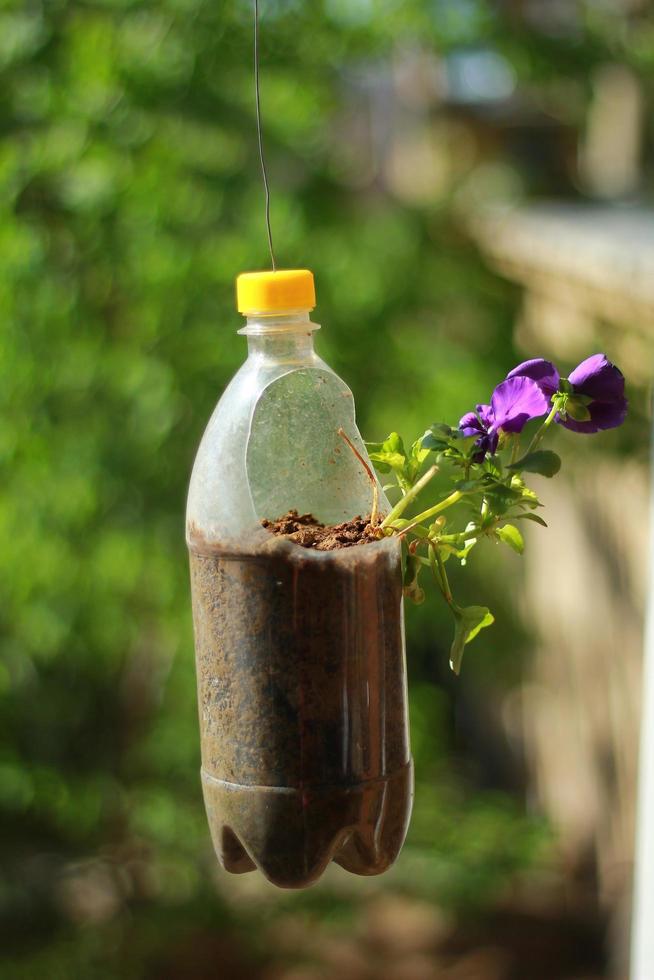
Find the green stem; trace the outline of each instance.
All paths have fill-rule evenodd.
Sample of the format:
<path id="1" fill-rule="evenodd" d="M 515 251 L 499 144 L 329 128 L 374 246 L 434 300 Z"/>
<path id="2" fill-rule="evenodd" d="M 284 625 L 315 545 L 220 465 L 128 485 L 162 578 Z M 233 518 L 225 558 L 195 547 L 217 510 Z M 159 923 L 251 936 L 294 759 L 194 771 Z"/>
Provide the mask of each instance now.
<path id="1" fill-rule="evenodd" d="M 401 539 L 405 537 L 410 533 L 414 531 L 415 528 L 419 525 L 420 521 L 415 521 L 409 525 L 398 533 L 397 537 Z"/>
<path id="2" fill-rule="evenodd" d="M 520 437 L 518 433 L 514 437 L 512 450 L 510 462 L 512 464 L 516 462 L 518 458 L 519 454 L 520 444 Z"/>
<path id="3" fill-rule="evenodd" d="M 422 523 L 432 517 L 451 506 L 457 503 L 464 495 L 465 491 L 455 491 L 442 501 L 413 518 L 413 524 Z"/>
<path id="4" fill-rule="evenodd" d="M 382 522 L 380 527 L 385 528 L 392 524 L 393 521 L 400 517 L 406 508 L 411 502 L 433 478 L 438 471 L 438 467 L 434 465 L 417 482 L 411 489 L 406 492 L 405 496 L 401 498 Z"/>
<path id="5" fill-rule="evenodd" d="M 477 536 L 479 533 L 476 529 L 472 532 L 459 532 L 446 535 L 439 535 L 438 541 L 447 544 L 464 543 L 465 541 Z"/>
<path id="6" fill-rule="evenodd" d="M 550 425 L 554 420 L 559 410 L 559 406 L 556 401 L 546 419 L 535 433 L 526 451 L 525 455 L 527 455 L 534 451 L 541 441 Z"/>
<path id="7" fill-rule="evenodd" d="M 453 604 L 453 598 L 446 571 L 444 562 L 441 555 L 440 550 L 432 545 L 429 548 L 430 557 L 432 564 L 432 570 L 435 578 L 440 578 L 440 587 L 445 599 L 451 607 Z"/>

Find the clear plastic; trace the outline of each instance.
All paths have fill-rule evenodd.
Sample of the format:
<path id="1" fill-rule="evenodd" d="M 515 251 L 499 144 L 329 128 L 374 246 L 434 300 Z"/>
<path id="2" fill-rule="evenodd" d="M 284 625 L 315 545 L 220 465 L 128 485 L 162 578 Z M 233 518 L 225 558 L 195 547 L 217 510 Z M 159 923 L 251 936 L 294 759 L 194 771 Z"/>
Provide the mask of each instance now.
<path id="1" fill-rule="evenodd" d="M 365 449 L 356 426 L 352 392 L 314 352 L 313 333 L 317 328 L 303 311 L 268 317 L 251 317 L 242 332 L 248 337 L 249 356 L 224 393 L 208 425 L 196 457 L 188 497 L 187 538 L 190 553 L 202 750 L 202 782 L 210 827 L 217 854 L 225 869 L 238 873 L 258 868 L 276 885 L 302 888 L 317 879 L 331 859 L 358 874 L 378 874 L 391 864 L 402 846 L 412 808 L 412 771 L 408 735 L 400 557 L 399 542 L 388 540 L 334 552 L 316 552 L 275 537 L 261 526 L 262 518 L 277 519 L 292 508 L 332 525 L 371 511 L 371 486 L 362 466 L 337 433 L 341 426 L 364 457 Z"/>

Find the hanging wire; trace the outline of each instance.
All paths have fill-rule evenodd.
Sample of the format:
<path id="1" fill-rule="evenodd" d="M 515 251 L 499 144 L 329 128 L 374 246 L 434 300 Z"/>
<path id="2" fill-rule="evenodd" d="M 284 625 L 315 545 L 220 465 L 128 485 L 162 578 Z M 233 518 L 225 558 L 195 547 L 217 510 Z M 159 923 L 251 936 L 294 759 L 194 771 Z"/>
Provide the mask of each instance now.
<path id="1" fill-rule="evenodd" d="M 262 173 L 265 192 L 265 216 L 268 242 L 272 266 L 272 270 L 276 272 L 276 264 L 272 234 L 270 212 L 270 192 L 263 143 L 261 120 L 260 89 L 259 28 L 259 7 L 258 0 L 254 0 L 254 64 L 255 84 L 256 118 L 259 152 Z"/>

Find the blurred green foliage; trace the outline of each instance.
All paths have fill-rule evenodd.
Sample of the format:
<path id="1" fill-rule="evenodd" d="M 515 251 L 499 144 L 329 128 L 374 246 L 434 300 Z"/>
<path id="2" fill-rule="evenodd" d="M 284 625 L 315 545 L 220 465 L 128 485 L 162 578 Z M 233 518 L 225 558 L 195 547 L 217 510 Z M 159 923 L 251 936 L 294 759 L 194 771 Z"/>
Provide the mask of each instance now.
<path id="1" fill-rule="evenodd" d="M 127 0 L 4 2 L 0 6 L 0 308 L 2 312 L 0 542 L 3 584 L 0 690 L 1 921 L 9 935 L 7 977 L 157 977 L 168 945 L 212 928 L 250 935 L 255 923 L 247 910 L 235 917 L 213 887 L 214 867 L 201 800 L 193 654 L 183 513 L 188 476 L 203 425 L 244 351 L 233 306 L 233 276 L 267 263 L 254 119 L 251 61 L 251 5 L 243 0 L 162 0 L 144 5 Z M 485 41 L 509 56 L 522 84 L 548 91 L 565 83 L 580 96 L 566 107 L 570 126 L 582 125 L 588 68 L 614 56 L 645 73 L 651 68 L 654 27 L 615 21 L 609 5 L 590 5 L 581 37 L 534 37 L 507 8 L 481 0 L 270 1 L 264 12 L 262 46 L 265 131 L 274 190 L 273 217 L 280 260 L 285 266 L 310 265 L 319 285 L 320 352 L 355 389 L 363 433 L 377 439 L 396 426 L 412 438 L 434 419 L 453 420 L 487 393 L 515 359 L 511 338 L 517 298 L 513 289 L 490 273 L 457 226 L 447 194 L 428 207 L 409 206 L 353 174 L 348 144 L 335 138 L 335 124 L 347 106 L 347 73 L 389 58 L 397 45 L 419 43 L 444 51 Z M 420 780 L 409 853 L 421 854 L 421 874 L 396 884 L 454 905 L 479 904 L 539 850 L 542 829 L 507 798 L 471 792 L 453 744 L 453 711 L 439 611 L 429 603 L 409 620 L 415 754 Z M 522 633 L 506 609 L 490 652 L 516 663 Z M 251 940 L 252 962 L 263 954 Z"/>

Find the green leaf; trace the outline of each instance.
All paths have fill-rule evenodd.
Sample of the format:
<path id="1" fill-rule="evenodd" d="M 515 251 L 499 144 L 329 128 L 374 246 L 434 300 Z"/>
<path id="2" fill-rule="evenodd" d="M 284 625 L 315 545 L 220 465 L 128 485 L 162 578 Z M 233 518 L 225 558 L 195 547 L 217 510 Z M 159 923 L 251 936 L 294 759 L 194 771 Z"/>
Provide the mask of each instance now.
<path id="1" fill-rule="evenodd" d="M 421 440 L 419 440 L 423 449 L 431 451 L 441 452 L 454 447 L 461 443 L 463 436 L 459 430 L 444 424 L 439 423 L 435 423 L 426 431 Z"/>
<path id="2" fill-rule="evenodd" d="M 550 478 L 557 474 L 561 467 L 561 459 L 557 454 L 549 450 L 539 450 L 525 456 L 520 460 L 508 467 L 511 470 L 516 470 L 525 471 L 538 474 Z"/>
<path id="3" fill-rule="evenodd" d="M 500 478 L 502 475 L 503 464 L 500 455 L 494 455 L 487 458 L 484 462 L 483 467 L 486 472 L 495 478 Z"/>
<path id="4" fill-rule="evenodd" d="M 371 461 L 374 465 L 374 469 L 380 473 L 385 474 L 391 472 L 391 466 L 381 460 L 384 458 L 374 453 L 369 453 L 369 457 Z M 389 488 L 393 486 L 394 485 L 389 485 Z"/>
<path id="5" fill-rule="evenodd" d="M 366 443 L 370 458 L 378 471 L 384 473 L 393 471 L 401 487 L 405 491 L 413 487 L 419 475 L 423 464 L 429 455 L 431 448 L 423 447 L 421 439 L 416 440 L 411 447 L 410 454 L 406 452 L 402 438 L 398 433 L 393 432 L 382 442 L 374 443 L 370 442 Z"/>
<path id="6" fill-rule="evenodd" d="M 591 418 L 591 414 L 587 405 L 588 400 L 582 396 L 569 396 L 566 401 L 565 406 L 565 410 L 566 414 L 576 421 L 580 422 L 589 421 Z"/>
<path id="7" fill-rule="evenodd" d="M 422 440 L 418 439 L 412 444 L 410 457 L 406 464 L 405 471 L 407 480 L 412 487 L 415 484 L 423 464 L 429 455 L 431 450 L 422 446 Z"/>
<path id="8" fill-rule="evenodd" d="M 370 453 L 374 452 L 383 455 L 397 453 L 406 459 L 406 454 L 401 436 L 395 432 L 391 432 L 387 438 L 381 442 L 374 442 L 366 441 L 366 445 Z"/>
<path id="9" fill-rule="evenodd" d="M 467 559 L 471 551 L 478 544 L 479 538 L 477 537 L 473 537 L 467 541 L 464 548 L 456 552 L 457 557 L 460 561 L 462 567 L 467 564 Z"/>
<path id="10" fill-rule="evenodd" d="M 380 473 L 395 472 L 401 482 L 407 479 L 406 469 L 407 463 L 407 457 L 402 438 L 398 433 L 393 432 L 382 442 L 366 442 L 370 459 Z"/>
<path id="11" fill-rule="evenodd" d="M 496 484 L 487 490 L 485 495 L 491 511 L 495 515 L 500 516 L 506 512 L 509 508 L 517 503 L 523 496 L 524 491 L 500 484 Z"/>
<path id="12" fill-rule="evenodd" d="M 525 485 L 522 490 L 519 503 L 520 506 L 528 506 L 533 508 L 545 506 L 540 501 L 536 493 Z"/>
<path id="13" fill-rule="evenodd" d="M 441 423 L 433 423 L 425 433 L 422 439 L 423 443 L 432 439 L 440 439 L 447 442 L 451 437 L 454 431 L 449 425 Z"/>
<path id="14" fill-rule="evenodd" d="M 521 505 L 535 506 L 540 504 L 537 494 L 531 487 L 527 486 L 521 476 L 514 474 L 511 478 L 510 484 L 511 490 L 516 492 L 517 502 Z"/>
<path id="15" fill-rule="evenodd" d="M 425 598 L 425 592 L 419 585 L 418 581 L 423 565 L 417 556 L 413 555 L 408 555 L 406 561 L 403 583 L 403 594 L 417 605 L 423 604 Z"/>
<path id="16" fill-rule="evenodd" d="M 515 519 L 523 519 L 531 521 L 538 524 L 543 527 L 547 528 L 548 526 L 546 522 L 538 515 L 533 513 L 526 513 L 528 514 L 515 515 Z"/>
<path id="17" fill-rule="evenodd" d="M 454 673 L 459 675 L 465 646 L 473 640 L 481 630 L 493 624 L 495 620 L 489 609 L 481 606 L 472 606 L 454 609 L 455 621 L 455 635 L 450 651 L 450 666 Z"/>
<path id="18" fill-rule="evenodd" d="M 521 533 L 518 528 L 511 524 L 507 524 L 495 530 L 496 536 L 519 554 L 523 554 L 524 550 L 524 540 Z"/>
<path id="19" fill-rule="evenodd" d="M 369 452 L 369 457 L 377 469 L 381 472 L 388 472 L 391 470 L 398 470 L 403 471 L 406 461 L 404 457 L 397 453 Z"/>
<path id="20" fill-rule="evenodd" d="M 439 438 L 428 432 L 427 432 L 421 441 L 422 447 L 428 451 L 441 452 L 449 448 L 449 443 L 447 440 Z"/>
<path id="21" fill-rule="evenodd" d="M 418 463 L 422 464 L 429 454 L 430 450 L 422 446 L 422 440 L 418 439 L 412 444 L 411 453 L 412 458 Z"/>

